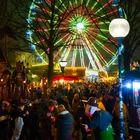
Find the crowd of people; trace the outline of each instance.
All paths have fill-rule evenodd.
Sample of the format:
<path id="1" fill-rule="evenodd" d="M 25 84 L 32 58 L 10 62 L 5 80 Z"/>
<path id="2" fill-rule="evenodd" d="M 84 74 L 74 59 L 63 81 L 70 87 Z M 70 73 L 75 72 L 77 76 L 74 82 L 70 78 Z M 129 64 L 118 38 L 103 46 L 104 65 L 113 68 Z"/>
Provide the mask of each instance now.
<path id="1" fill-rule="evenodd" d="M 28 99 L 24 97 L 10 101 L 6 100 L 2 100 L 0 104 L 0 139 L 3 140 L 107 140 L 118 140 L 120 132 L 119 106 L 118 95 L 118 85 L 109 83 L 101 83 L 96 82 L 92 83 L 72 84 L 69 89 L 66 86 L 58 85 L 47 90 L 46 94 L 41 93 L 41 91 L 39 88 L 39 96 L 38 93 L 30 93 L 35 95 Z M 125 123 L 124 136 L 126 140 L 130 139 L 129 138 L 128 125 L 128 115 L 127 106 L 124 101 L 124 119 Z"/>

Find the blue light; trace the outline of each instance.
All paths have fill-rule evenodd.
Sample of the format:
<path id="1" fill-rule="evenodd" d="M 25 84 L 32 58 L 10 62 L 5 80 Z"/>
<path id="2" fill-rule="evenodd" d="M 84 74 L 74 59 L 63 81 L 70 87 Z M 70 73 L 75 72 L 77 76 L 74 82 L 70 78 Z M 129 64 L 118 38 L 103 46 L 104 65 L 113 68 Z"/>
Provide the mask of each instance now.
<path id="1" fill-rule="evenodd" d="M 31 30 L 27 30 L 26 32 L 26 36 L 27 35 L 31 36 L 32 35 L 32 31 Z"/>
<path id="2" fill-rule="evenodd" d="M 33 10 L 32 15 L 36 15 L 36 12 L 34 11 Z"/>
<path id="3" fill-rule="evenodd" d="M 27 21 L 30 25 L 32 23 L 32 19 L 31 18 L 27 18 Z"/>
<path id="4" fill-rule="evenodd" d="M 131 88 L 131 83 L 128 83 L 124 86 L 126 86 L 126 88 Z"/>
<path id="5" fill-rule="evenodd" d="M 32 4 L 30 8 L 31 10 L 35 10 L 36 6 L 35 8 L 35 5 Z"/>
<path id="6" fill-rule="evenodd" d="M 32 5 L 31 7 L 31 11 L 32 15 L 36 15 L 36 7 Z"/>
<path id="7" fill-rule="evenodd" d="M 119 13 L 120 17 L 124 18 L 122 17 L 124 17 L 124 9 L 120 7 L 119 8 Z"/>
<path id="8" fill-rule="evenodd" d="M 37 47 L 33 44 L 30 45 L 31 50 L 35 50 L 36 48 Z"/>
<path id="9" fill-rule="evenodd" d="M 41 56 L 37 56 L 37 61 L 38 63 L 42 63 L 43 59 Z"/>
<path id="10" fill-rule="evenodd" d="M 36 0 L 35 3 L 40 4 L 42 3 L 42 0 Z"/>
<path id="11" fill-rule="evenodd" d="M 115 6 L 113 7 L 118 6 L 118 0 L 113 0 L 112 2 L 112 6 Z"/>

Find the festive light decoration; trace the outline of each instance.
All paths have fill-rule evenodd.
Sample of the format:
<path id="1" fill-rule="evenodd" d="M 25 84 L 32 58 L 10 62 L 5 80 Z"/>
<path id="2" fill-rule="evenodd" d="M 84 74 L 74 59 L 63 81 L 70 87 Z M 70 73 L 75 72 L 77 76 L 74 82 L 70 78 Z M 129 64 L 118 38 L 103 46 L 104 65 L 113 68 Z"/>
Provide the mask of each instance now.
<path id="1" fill-rule="evenodd" d="M 54 23 L 58 23 L 64 15 L 68 15 L 60 22 L 60 27 L 54 27 L 54 31 L 55 29 L 62 33 L 59 38 L 55 42 L 55 46 L 59 45 L 63 43 L 64 45 L 55 53 L 54 57 L 54 61 L 67 60 L 68 63 L 67 66 L 77 67 L 78 66 L 87 67 L 87 69 L 100 70 L 106 69 L 108 67 L 116 60 L 117 56 L 117 50 L 115 46 L 116 42 L 110 36 L 108 32 L 109 21 L 112 19 L 117 12 L 117 8 L 112 10 L 111 6 L 112 0 L 107 1 L 105 0 L 99 1 L 101 0 L 87 0 L 86 2 L 83 0 L 70 0 L 68 6 L 66 1 L 62 2 L 62 0 L 57 0 L 54 6 L 55 11 L 58 11 L 54 15 Z M 37 49 L 41 42 L 45 44 L 45 40 L 42 36 L 45 35 L 45 38 L 49 33 L 49 27 L 50 21 L 44 13 L 52 15 L 49 7 L 53 1 L 48 0 L 44 3 L 46 1 L 38 0 L 33 0 L 30 8 L 27 21 L 28 21 L 30 30 L 27 30 L 26 37 L 30 40 L 32 49 L 34 49 L 37 54 L 41 58 L 43 63 L 47 63 L 46 57 L 44 53 L 39 49 Z M 37 27 L 35 31 L 31 29 L 36 25 L 40 25 Z M 38 33 L 44 34 L 40 37 Z M 113 41 L 114 45 L 111 45 Z"/>
<path id="2" fill-rule="evenodd" d="M 77 25 L 76 25 L 78 30 L 82 30 L 84 27 L 83 23 L 77 23 Z"/>
<path id="3" fill-rule="evenodd" d="M 118 6 L 118 0 L 112 0 L 112 6 Z"/>

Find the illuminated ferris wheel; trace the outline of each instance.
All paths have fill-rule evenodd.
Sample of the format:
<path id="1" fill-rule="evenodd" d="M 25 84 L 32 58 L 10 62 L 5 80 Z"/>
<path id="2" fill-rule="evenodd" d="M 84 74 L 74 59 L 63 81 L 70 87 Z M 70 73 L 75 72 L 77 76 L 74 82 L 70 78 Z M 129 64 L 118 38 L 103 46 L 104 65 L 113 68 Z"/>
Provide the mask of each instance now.
<path id="1" fill-rule="evenodd" d="M 45 32 L 46 36 L 48 34 L 49 28 L 47 25 L 48 20 L 47 16 L 43 16 L 44 12 L 51 13 L 49 6 L 50 6 L 53 1 L 55 1 L 55 9 L 57 9 L 57 14 L 54 16 L 61 18 L 61 15 L 68 15 L 62 21 L 60 25 L 59 30 L 62 34 L 59 38 L 56 43 L 64 44 L 54 54 L 54 61 L 63 60 L 67 60 L 67 66 L 74 67 L 86 67 L 87 69 L 100 70 L 104 70 L 110 66 L 116 60 L 117 56 L 117 48 L 111 44 L 116 44 L 116 43 L 109 34 L 108 29 L 109 24 L 111 20 L 117 13 L 117 9 L 111 7 L 112 0 L 69 0 L 69 4 L 67 7 L 67 2 L 62 2 L 62 0 L 33 0 L 29 11 L 28 18 L 28 22 L 33 28 L 33 25 L 39 24 L 38 32 Z M 31 43 L 31 47 L 33 47 L 38 56 L 43 63 L 47 63 L 47 58 L 44 52 L 36 47 L 43 41 L 43 38 L 38 35 L 36 35 L 32 29 L 31 29 L 26 32 L 27 36 Z M 39 10 L 41 6 L 43 10 Z M 43 12 L 43 14 L 40 13 Z"/>

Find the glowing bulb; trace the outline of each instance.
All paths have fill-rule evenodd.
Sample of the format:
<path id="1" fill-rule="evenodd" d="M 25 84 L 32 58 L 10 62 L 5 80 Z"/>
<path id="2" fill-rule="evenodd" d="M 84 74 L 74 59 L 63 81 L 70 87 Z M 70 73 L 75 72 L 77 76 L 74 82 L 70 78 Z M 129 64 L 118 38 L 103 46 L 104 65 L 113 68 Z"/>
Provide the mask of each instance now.
<path id="1" fill-rule="evenodd" d="M 83 23 L 77 23 L 77 25 L 76 26 L 78 30 L 82 30 L 84 27 Z"/>
<path id="2" fill-rule="evenodd" d="M 63 82 L 64 84 L 64 79 L 62 79 L 58 81 L 62 84 Z"/>
<path id="3" fill-rule="evenodd" d="M 131 88 L 131 83 L 127 83 L 126 86 L 127 88 Z"/>
<path id="4" fill-rule="evenodd" d="M 130 30 L 130 26 L 127 20 L 122 18 L 116 18 L 118 19 L 114 19 L 110 22 L 109 29 L 110 34 L 114 37 L 126 37 L 128 34 Z"/>

